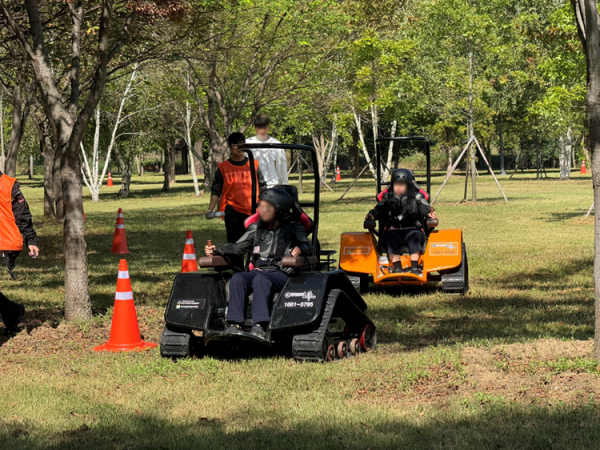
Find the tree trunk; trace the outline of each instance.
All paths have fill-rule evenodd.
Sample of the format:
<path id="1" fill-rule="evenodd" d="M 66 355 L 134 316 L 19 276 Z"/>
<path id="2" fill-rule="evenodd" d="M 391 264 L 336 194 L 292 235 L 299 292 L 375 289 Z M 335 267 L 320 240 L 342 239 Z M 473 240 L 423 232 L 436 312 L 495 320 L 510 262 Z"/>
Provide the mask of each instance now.
<path id="1" fill-rule="evenodd" d="M 469 50 L 469 95 L 468 93 L 469 101 L 469 119 L 468 126 L 469 140 L 474 136 L 474 120 L 473 97 L 473 52 L 472 47 Z M 470 167 L 470 172 L 472 183 L 472 201 L 477 202 L 476 171 L 476 158 L 475 145 L 471 144 L 469 149 Z"/>
<path id="2" fill-rule="evenodd" d="M 358 130 L 355 126 L 352 130 L 352 143 L 349 147 L 348 151 L 349 151 L 352 168 L 352 175 L 355 179 L 357 177 L 361 169 L 360 164 L 360 156 L 358 144 L 359 141 Z"/>
<path id="3" fill-rule="evenodd" d="M 92 314 L 88 283 L 88 265 L 87 248 L 85 240 L 85 224 L 83 218 L 83 203 L 81 165 L 79 154 L 79 146 L 83 132 L 89 122 L 88 119 L 85 124 L 81 121 L 76 124 L 80 129 L 75 131 L 75 127 L 61 130 L 61 141 L 65 142 L 62 165 L 60 170 L 64 212 L 64 225 L 63 232 L 65 279 L 65 319 L 68 321 L 91 318 Z"/>
<path id="4" fill-rule="evenodd" d="M 169 174 L 170 170 L 169 167 L 171 163 L 170 158 L 169 144 L 168 141 L 165 145 L 163 159 L 163 163 L 162 165 L 164 169 L 163 173 L 164 175 L 163 192 L 168 192 L 170 188 L 170 179 Z"/>
<path id="5" fill-rule="evenodd" d="M 203 141 L 196 141 L 193 146 L 195 154 L 196 159 L 195 157 L 196 172 L 199 177 L 204 176 L 204 171 L 203 148 Z"/>
<path id="6" fill-rule="evenodd" d="M 55 217 L 54 201 L 53 194 L 53 176 L 54 150 L 51 138 L 49 132 L 49 128 L 48 119 L 38 122 L 38 135 L 40 143 L 40 151 L 44 159 L 44 219 L 50 219 Z"/>
<path id="7" fill-rule="evenodd" d="M 167 148 L 169 154 L 168 157 L 169 164 L 167 165 L 169 178 L 169 184 L 172 185 L 176 183 L 176 177 L 175 173 L 176 167 L 176 156 L 175 146 L 169 144 Z"/>
<path id="8" fill-rule="evenodd" d="M 64 219 L 64 203 L 62 185 L 61 169 L 62 167 L 62 153 L 60 145 L 55 148 L 54 157 L 52 177 L 53 181 L 53 197 L 55 202 L 56 208 L 56 219 L 61 223 Z"/>
<path id="9" fill-rule="evenodd" d="M 370 170 L 373 177 L 376 178 L 376 171 L 374 167 L 370 156 L 368 152 L 363 133 L 362 132 L 362 128 L 360 118 L 353 107 L 352 109 L 354 118 L 356 126 L 358 130 L 359 140 L 361 144 L 362 150 Z"/>
<path id="10" fill-rule="evenodd" d="M 30 153 L 29 162 L 29 174 L 28 176 L 30 180 L 33 179 L 34 162 L 33 153 Z"/>
<path id="11" fill-rule="evenodd" d="M 541 145 L 539 135 L 536 134 L 536 140 L 535 138 L 536 146 L 537 164 L 536 179 L 541 179 L 542 177 L 542 171 L 541 173 L 542 166 Z"/>
<path id="12" fill-rule="evenodd" d="M 502 114 L 499 115 L 498 124 L 499 141 L 500 163 L 500 175 L 506 175 L 505 169 L 504 156 L 504 149 L 503 126 L 503 118 Z"/>
<path id="13" fill-rule="evenodd" d="M 133 161 L 130 157 L 129 160 L 121 163 L 121 171 L 122 175 L 121 188 L 119 192 L 120 197 L 124 199 L 128 198 L 129 195 L 133 169 Z"/>
<path id="14" fill-rule="evenodd" d="M 138 177 L 142 175 L 142 168 L 140 162 L 140 157 L 141 156 L 137 155 L 135 156 L 135 160 L 137 168 L 137 175 Z"/>
<path id="15" fill-rule="evenodd" d="M 600 205 L 600 32 L 598 20 L 598 10 L 596 0 L 571 0 L 574 10 L 578 28 L 578 33 L 586 55 L 587 75 L 587 95 L 586 114 L 589 135 L 588 144 L 592 159 L 591 164 L 594 195 L 594 205 Z M 595 287 L 595 329 L 594 358 L 600 361 L 600 214 L 595 214 L 595 254 L 593 275 Z"/>
<path id="16" fill-rule="evenodd" d="M 25 128 L 25 125 L 29 111 L 29 106 L 28 101 L 23 108 L 22 87 L 16 83 L 13 89 L 13 119 L 10 139 L 7 152 L 4 172 L 11 177 L 16 177 L 17 160 L 18 152 L 23 136 Z"/>

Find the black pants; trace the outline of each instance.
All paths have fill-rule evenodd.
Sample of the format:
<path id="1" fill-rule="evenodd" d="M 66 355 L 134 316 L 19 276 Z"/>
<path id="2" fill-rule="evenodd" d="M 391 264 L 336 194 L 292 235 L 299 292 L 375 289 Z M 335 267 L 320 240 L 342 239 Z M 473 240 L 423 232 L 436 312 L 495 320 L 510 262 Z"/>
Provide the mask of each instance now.
<path id="1" fill-rule="evenodd" d="M 401 255 L 401 246 L 408 246 L 411 255 L 422 251 L 422 244 L 424 235 L 422 231 L 413 229 L 414 230 L 390 230 L 385 232 L 385 237 L 387 244 L 387 250 L 388 254 Z"/>
<path id="2" fill-rule="evenodd" d="M 227 205 L 225 209 L 225 223 L 227 238 L 227 243 L 234 243 L 238 241 L 246 232 L 246 228 L 244 222 L 249 216 L 245 214 L 239 212 L 229 205 Z"/>
<path id="3" fill-rule="evenodd" d="M 229 287 L 230 295 L 227 317 L 228 322 L 244 323 L 244 318 L 245 302 L 250 290 L 253 292 L 252 309 L 252 318 L 253 324 L 268 322 L 270 319 L 268 306 L 268 302 L 272 292 L 279 292 L 283 287 L 287 281 L 288 275 L 279 270 L 267 271 L 253 270 L 249 272 L 236 273 L 231 279 Z"/>

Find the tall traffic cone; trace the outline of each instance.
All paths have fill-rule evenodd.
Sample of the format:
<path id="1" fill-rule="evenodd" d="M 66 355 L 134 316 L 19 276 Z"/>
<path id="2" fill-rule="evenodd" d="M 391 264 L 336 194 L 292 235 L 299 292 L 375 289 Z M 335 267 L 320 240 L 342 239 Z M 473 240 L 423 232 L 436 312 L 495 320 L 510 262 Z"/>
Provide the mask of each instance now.
<path id="1" fill-rule="evenodd" d="M 198 267 L 196 259 L 194 243 L 191 230 L 187 230 L 186 239 L 184 250 L 183 258 L 182 262 L 181 273 L 191 272 L 198 271 Z"/>
<path id="2" fill-rule="evenodd" d="M 112 247 L 111 249 L 111 253 L 116 254 L 129 254 L 127 243 L 124 223 L 123 212 L 121 208 L 118 209 L 117 219 L 114 234 Z"/>
<path id="3" fill-rule="evenodd" d="M 113 185 L 112 176 L 110 171 L 108 172 L 107 187 L 112 187 Z"/>
<path id="4" fill-rule="evenodd" d="M 580 174 L 587 174 L 586 166 L 585 164 L 585 160 L 583 160 L 582 163 L 581 170 Z"/>
<path id="5" fill-rule="evenodd" d="M 337 166 L 336 173 L 336 177 L 335 181 L 341 181 L 341 175 L 340 171 L 339 166 Z"/>
<path id="6" fill-rule="evenodd" d="M 115 298 L 115 302 L 110 336 L 108 342 L 93 349 L 96 351 L 109 351 L 114 352 L 138 350 L 139 351 L 157 346 L 157 344 L 144 342 L 141 337 L 137 317 L 133 296 L 127 264 L 126 260 L 122 259 L 119 265 L 118 277 Z"/>

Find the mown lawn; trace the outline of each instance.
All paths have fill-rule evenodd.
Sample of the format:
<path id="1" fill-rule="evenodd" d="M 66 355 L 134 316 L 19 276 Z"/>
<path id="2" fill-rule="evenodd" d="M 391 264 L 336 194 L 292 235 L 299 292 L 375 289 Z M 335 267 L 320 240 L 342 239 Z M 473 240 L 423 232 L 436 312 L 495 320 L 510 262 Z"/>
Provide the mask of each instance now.
<path id="1" fill-rule="evenodd" d="M 447 295 L 434 288 L 399 291 L 374 290 L 365 297 L 380 337 L 376 353 L 327 364 L 302 364 L 273 354 L 234 360 L 221 355 L 177 362 L 161 359 L 157 349 L 137 354 L 97 354 L 91 350 L 108 337 L 119 256 L 109 254 L 118 207 L 123 207 L 130 253 L 127 258 L 142 331 L 147 340 L 158 342 L 163 325 L 162 316 L 173 278 L 180 268 L 186 229 L 192 229 L 199 250 L 208 238 L 220 243 L 225 236 L 222 222 L 203 219 L 209 196 L 195 199 L 190 179 L 182 176 L 169 194 L 161 193 L 161 177 L 150 174 L 134 180 L 132 197 L 125 201 L 114 198 L 119 187 L 105 188 L 100 203 L 85 202 L 90 281 L 95 318 L 89 323 L 69 324 L 62 322 L 63 281 L 60 225 L 42 221 L 42 179 L 21 182 L 34 213 L 43 253 L 37 261 L 22 256 L 13 282 L 5 271 L 0 279 L 1 292 L 27 306 L 26 330 L 11 339 L 0 340 L 0 449 L 186 449 L 246 449 L 462 449 L 501 448 L 528 449 L 599 448 L 600 368 L 590 357 L 593 332 L 593 221 L 583 218 L 592 201 L 591 179 L 576 174 L 569 182 L 558 181 L 556 172 L 541 181 L 519 172 L 512 180 L 500 179 L 511 203 L 505 204 L 489 175 L 479 177 L 479 203 L 460 203 L 465 179 L 454 176 L 436 204 L 443 228 L 463 228 L 468 250 L 472 291 L 465 297 Z M 322 194 L 321 237 L 324 248 L 337 249 L 341 232 L 361 229 L 363 218 L 373 203 L 373 181 L 365 178 L 340 202 L 339 197 L 351 181 L 345 173 L 343 181 Z M 434 177 L 434 192 L 442 182 L 442 173 Z"/>

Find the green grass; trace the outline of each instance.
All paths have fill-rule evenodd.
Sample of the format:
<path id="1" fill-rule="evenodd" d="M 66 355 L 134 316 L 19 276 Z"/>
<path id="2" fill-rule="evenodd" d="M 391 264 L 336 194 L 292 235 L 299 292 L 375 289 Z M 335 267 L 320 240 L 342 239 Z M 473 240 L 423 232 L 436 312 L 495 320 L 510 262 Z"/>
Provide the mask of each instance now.
<path id="1" fill-rule="evenodd" d="M 465 297 L 447 295 L 436 289 L 374 290 L 364 297 L 378 329 L 379 347 L 375 353 L 328 364 L 302 364 L 271 354 L 233 360 L 221 355 L 175 362 L 161 359 L 157 349 L 135 354 L 97 354 L 91 350 L 108 337 L 119 256 L 109 254 L 117 209 L 123 207 L 130 253 L 127 257 L 141 329 L 147 340 L 157 342 L 163 326 L 162 314 L 175 274 L 179 271 L 186 229 L 193 230 L 198 250 L 208 238 L 221 243 L 225 235 L 222 221 L 204 219 L 208 198 L 195 199 L 190 177 L 182 177 L 168 194 L 161 193 L 161 177 L 151 174 L 135 179 L 130 200 L 116 200 L 117 187 L 103 189 L 100 203 L 93 204 L 86 193 L 85 207 L 91 295 L 95 316 L 89 323 L 69 324 L 62 322 L 63 280 L 60 225 L 42 221 L 42 178 L 21 181 L 36 220 L 43 255 L 38 259 L 20 258 L 16 283 L 5 273 L 0 279 L 0 291 L 28 307 L 27 330 L 13 338 L 0 340 L 0 449 L 146 449 L 227 448 L 348 449 L 597 448 L 600 441 L 598 364 L 590 357 L 593 332 L 593 222 L 582 218 L 592 202 L 591 178 L 576 175 L 569 182 L 558 181 L 556 172 L 539 182 L 529 172 L 500 180 L 511 203 L 505 204 L 490 176 L 480 176 L 478 185 L 479 203 L 460 203 L 465 180 L 454 176 L 436 203 L 442 228 L 463 228 L 471 271 L 471 292 Z M 337 200 L 352 180 L 347 173 L 332 193 L 323 190 L 320 236 L 324 248 L 338 249 L 341 232 L 361 230 L 363 218 L 373 203 L 373 181 L 365 178 L 341 201 Z M 441 172 L 433 178 L 435 192 L 442 181 Z"/>

